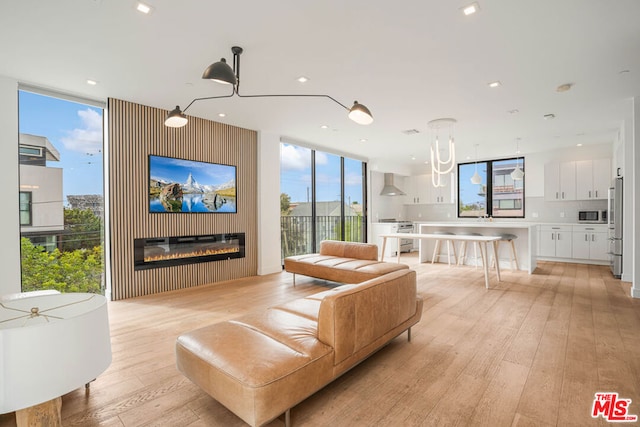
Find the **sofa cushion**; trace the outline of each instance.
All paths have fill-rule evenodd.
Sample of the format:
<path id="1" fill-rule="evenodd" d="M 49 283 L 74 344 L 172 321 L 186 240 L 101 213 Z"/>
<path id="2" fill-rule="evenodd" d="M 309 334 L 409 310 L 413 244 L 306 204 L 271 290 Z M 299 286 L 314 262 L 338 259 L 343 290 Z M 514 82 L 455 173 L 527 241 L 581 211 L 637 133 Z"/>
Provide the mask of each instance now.
<path id="1" fill-rule="evenodd" d="M 179 336 L 176 345 L 176 359 L 179 370 L 205 391 L 252 426 L 261 425 L 276 417 L 326 384 L 333 378 L 333 350 L 315 338 L 316 322 L 279 310 L 270 309 L 265 312 L 246 316 L 239 319 L 201 328 Z"/>
<path id="2" fill-rule="evenodd" d="M 341 258 L 330 256 L 320 256 L 317 254 L 307 255 L 293 256 L 285 258 L 285 270 L 291 273 L 304 275 L 342 283 L 358 283 L 395 271 L 409 269 L 408 265 L 396 263 L 382 262 L 370 260 L 361 260 L 349 258 Z"/>

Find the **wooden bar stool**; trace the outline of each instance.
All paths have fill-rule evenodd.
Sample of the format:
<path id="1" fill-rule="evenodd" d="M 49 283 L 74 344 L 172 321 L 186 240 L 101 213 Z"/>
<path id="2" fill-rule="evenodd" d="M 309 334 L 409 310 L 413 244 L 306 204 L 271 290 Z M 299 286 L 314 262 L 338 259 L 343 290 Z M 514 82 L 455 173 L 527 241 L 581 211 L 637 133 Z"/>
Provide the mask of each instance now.
<path id="1" fill-rule="evenodd" d="M 517 235 L 509 233 L 501 233 L 495 235 L 502 238 L 496 242 L 497 248 L 496 252 L 499 254 L 500 242 L 509 242 L 511 247 L 510 260 L 510 267 L 513 271 L 513 264 L 515 261 L 516 270 L 519 270 L 519 266 L 514 240 L 517 239 Z M 491 266 L 493 267 L 496 260 L 494 256 Z"/>
<path id="2" fill-rule="evenodd" d="M 458 263 L 457 258 L 455 244 L 452 240 L 444 238 L 442 239 L 436 239 L 435 247 L 432 258 L 432 264 L 434 263 L 437 255 L 439 259 L 441 245 L 441 241 L 445 240 L 447 244 L 447 250 L 448 264 L 451 265 L 451 246 L 453 246 L 454 265 Z M 436 231 L 432 234 L 437 234 L 445 236 L 448 235 L 455 235 L 455 233 L 443 231 Z"/>
<path id="3" fill-rule="evenodd" d="M 461 245 L 460 254 L 458 258 L 458 265 L 463 265 L 465 264 L 467 245 L 467 241 L 463 240 Z M 477 260 L 482 257 L 478 257 L 478 250 L 479 242 L 473 242 L 474 246 L 474 266 L 476 269 L 478 265 Z M 465 233 L 466 235 L 475 236 L 484 236 L 480 233 Z"/>

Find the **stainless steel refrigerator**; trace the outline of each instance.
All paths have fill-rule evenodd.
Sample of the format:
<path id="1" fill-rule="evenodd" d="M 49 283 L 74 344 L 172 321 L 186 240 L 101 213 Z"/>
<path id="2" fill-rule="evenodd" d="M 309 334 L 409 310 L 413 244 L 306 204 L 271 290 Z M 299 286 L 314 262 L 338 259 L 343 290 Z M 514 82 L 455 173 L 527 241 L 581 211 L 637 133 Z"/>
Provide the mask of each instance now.
<path id="1" fill-rule="evenodd" d="M 615 278 L 621 278 L 623 266 L 622 260 L 623 242 L 623 177 L 618 177 L 613 180 L 612 186 L 609 190 L 608 199 L 608 213 L 607 217 L 609 232 L 609 250 L 611 270 Z"/>

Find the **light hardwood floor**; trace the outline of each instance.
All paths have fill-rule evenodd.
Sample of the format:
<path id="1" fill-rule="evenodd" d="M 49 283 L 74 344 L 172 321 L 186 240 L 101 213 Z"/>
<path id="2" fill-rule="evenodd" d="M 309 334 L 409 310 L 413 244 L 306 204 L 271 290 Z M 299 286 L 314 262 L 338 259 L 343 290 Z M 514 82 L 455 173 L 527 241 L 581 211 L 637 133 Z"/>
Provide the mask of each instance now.
<path id="1" fill-rule="evenodd" d="M 418 272 L 418 290 L 425 300 L 423 318 L 412 330 L 412 342 L 407 342 L 405 333 L 352 370 L 292 409 L 293 426 L 562 426 L 608 425 L 601 419 L 590 418 L 595 391 L 612 391 L 632 400 L 629 413 L 640 415 L 640 301 L 629 297 L 629 285 L 613 279 L 607 267 L 541 262 L 535 273 L 503 271 L 503 282 L 485 290 L 482 269 L 418 263 L 416 254 L 403 255 L 403 260 Z M 287 272 L 109 303 L 113 356 L 112 366 L 92 384 L 88 393 L 82 388 L 63 396 L 62 414 L 64 426 L 244 426 L 243 422 L 182 376 L 175 367 L 174 342 L 179 333 L 313 293 L 335 284 L 298 276 L 296 288 Z M 15 425 L 13 414 L 0 415 L 0 427 Z M 283 426 L 282 419 L 275 419 L 269 426 Z"/>

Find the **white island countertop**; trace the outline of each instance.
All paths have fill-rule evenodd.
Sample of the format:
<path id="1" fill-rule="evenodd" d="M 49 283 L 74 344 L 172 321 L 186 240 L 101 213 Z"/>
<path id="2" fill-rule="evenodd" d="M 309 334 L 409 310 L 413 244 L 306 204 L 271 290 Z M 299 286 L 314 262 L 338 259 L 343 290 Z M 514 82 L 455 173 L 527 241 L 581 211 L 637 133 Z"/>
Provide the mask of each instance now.
<path id="1" fill-rule="evenodd" d="M 504 233 L 514 234 L 516 238 L 514 242 L 517 252 L 517 256 L 520 261 L 520 268 L 526 271 L 530 274 L 534 271 L 537 265 L 537 236 L 538 226 L 543 224 L 526 221 L 492 221 L 486 220 L 482 221 L 472 220 L 457 220 L 453 221 L 413 221 L 418 227 L 419 233 L 432 233 L 439 230 L 448 229 L 457 234 L 464 233 L 478 232 L 489 236 Z M 430 259 L 429 251 L 433 251 L 428 242 L 420 242 L 420 261 L 425 262 Z M 510 258 L 505 252 L 500 259 Z"/>
<path id="2" fill-rule="evenodd" d="M 414 221 L 414 224 L 439 227 L 466 227 L 473 228 L 477 227 L 486 228 L 529 228 L 533 226 L 541 225 L 542 224 L 527 222 L 515 222 L 493 221 L 442 221 L 438 222 L 420 221 Z"/>

